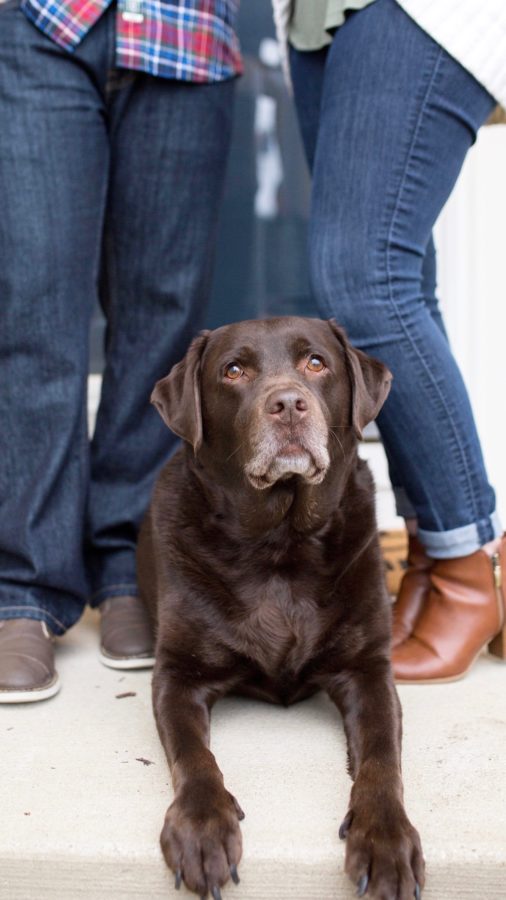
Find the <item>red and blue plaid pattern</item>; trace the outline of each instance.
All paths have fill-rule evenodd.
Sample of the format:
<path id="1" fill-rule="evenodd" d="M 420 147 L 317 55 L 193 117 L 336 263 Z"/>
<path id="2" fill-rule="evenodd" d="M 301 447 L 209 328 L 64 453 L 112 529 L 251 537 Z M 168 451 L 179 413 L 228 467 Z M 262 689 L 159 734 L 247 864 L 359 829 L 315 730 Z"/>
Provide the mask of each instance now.
<path id="1" fill-rule="evenodd" d="M 239 0 L 118 0 L 116 15 L 116 66 L 123 68 L 141 70 L 153 75 L 195 82 L 221 81 L 241 73 L 242 69 L 238 42 L 234 29 Z M 24 11 L 34 24 L 58 44 L 69 51 L 73 51 L 113 0 L 21 0 Z"/>

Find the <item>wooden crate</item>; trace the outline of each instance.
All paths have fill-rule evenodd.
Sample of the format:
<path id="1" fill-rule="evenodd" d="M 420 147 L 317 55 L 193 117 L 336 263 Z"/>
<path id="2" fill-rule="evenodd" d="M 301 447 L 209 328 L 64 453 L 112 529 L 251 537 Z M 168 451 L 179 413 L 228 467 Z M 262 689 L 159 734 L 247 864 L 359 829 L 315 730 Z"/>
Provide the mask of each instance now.
<path id="1" fill-rule="evenodd" d="M 406 568 L 407 552 L 407 533 L 403 530 L 380 531 L 380 543 L 385 565 L 385 572 L 388 592 L 393 595 L 397 594 L 402 576 Z"/>

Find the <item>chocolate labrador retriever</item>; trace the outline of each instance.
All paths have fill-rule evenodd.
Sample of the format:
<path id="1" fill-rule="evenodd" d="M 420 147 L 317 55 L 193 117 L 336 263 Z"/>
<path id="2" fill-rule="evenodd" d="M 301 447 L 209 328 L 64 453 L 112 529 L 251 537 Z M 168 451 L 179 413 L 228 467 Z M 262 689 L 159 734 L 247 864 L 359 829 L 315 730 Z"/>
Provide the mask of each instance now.
<path id="1" fill-rule="evenodd" d="M 161 836 L 162 851 L 179 887 L 182 879 L 191 891 L 220 900 L 220 889 L 230 877 L 238 883 L 237 866 L 241 856 L 240 805 L 227 790 L 209 744 L 210 710 L 216 699 L 233 692 L 288 706 L 324 689 L 342 713 L 348 746 L 349 768 L 353 783 L 348 811 L 339 832 L 346 841 L 346 870 L 357 886 L 358 896 L 397 900 L 419 897 L 425 874 L 419 837 L 404 812 L 400 754 L 401 713 L 389 662 L 390 612 L 377 536 L 372 478 L 366 463 L 358 458 L 357 445 L 364 426 L 375 417 L 388 394 L 391 375 L 381 363 L 352 348 L 335 322 L 288 317 L 238 323 L 199 335 L 184 358 L 155 388 L 152 400 L 166 423 L 185 442 L 161 473 L 140 535 L 138 557 L 140 592 L 151 614 L 157 636 L 153 694 L 156 723 L 171 768 L 175 797 L 167 813 Z"/>

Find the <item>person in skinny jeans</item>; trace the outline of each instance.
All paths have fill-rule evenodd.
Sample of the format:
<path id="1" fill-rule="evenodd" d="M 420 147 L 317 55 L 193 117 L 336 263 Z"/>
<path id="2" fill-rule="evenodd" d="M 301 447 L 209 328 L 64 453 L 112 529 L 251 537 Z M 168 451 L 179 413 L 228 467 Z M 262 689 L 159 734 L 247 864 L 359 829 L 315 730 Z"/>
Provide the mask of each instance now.
<path id="1" fill-rule="evenodd" d="M 484 646 L 503 659 L 506 655 L 504 629 L 505 599 L 500 570 L 506 566 L 506 547 L 465 386 L 448 342 L 435 294 L 435 261 L 432 228 L 456 181 L 467 152 L 498 100 L 394 0 L 365 0 L 362 9 L 348 14 L 318 50 L 290 48 L 290 70 L 298 115 L 313 182 L 309 246 L 312 287 L 322 315 L 336 318 L 356 346 L 384 362 L 394 375 L 391 393 L 378 418 L 400 514 L 406 518 L 410 534 L 410 564 L 394 611 L 393 666 L 397 681 L 422 682 L 461 678 Z"/>

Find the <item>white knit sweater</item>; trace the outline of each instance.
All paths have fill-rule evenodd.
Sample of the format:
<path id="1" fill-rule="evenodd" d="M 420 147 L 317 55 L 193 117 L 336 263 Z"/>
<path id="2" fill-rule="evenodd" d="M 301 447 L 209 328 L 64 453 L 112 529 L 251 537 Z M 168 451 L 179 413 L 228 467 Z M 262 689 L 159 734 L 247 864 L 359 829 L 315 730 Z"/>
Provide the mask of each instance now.
<path id="1" fill-rule="evenodd" d="M 459 62 L 506 108 L 506 0 L 397 0 L 400 6 L 455 59 Z M 286 48 L 286 36 L 291 7 L 291 0 L 273 0 L 274 16 L 278 35 L 282 48 Z"/>

